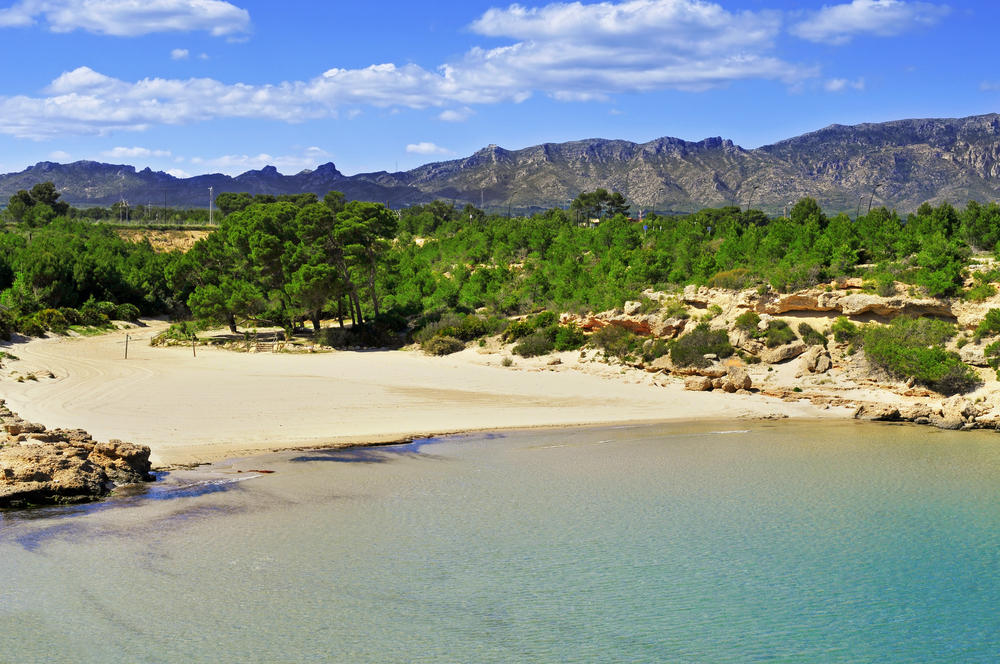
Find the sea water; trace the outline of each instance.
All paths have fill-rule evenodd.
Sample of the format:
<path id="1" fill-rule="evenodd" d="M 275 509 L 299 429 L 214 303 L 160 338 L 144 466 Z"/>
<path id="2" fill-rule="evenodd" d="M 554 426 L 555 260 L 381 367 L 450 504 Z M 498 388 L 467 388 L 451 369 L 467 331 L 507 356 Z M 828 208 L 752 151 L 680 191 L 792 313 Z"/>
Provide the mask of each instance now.
<path id="1" fill-rule="evenodd" d="M 7 662 L 941 662 L 1000 662 L 1000 435 L 861 423 L 728 422 L 465 435 L 395 447 L 277 454 L 162 475 L 156 485 L 91 506 L 0 513 L 0 661 Z"/>

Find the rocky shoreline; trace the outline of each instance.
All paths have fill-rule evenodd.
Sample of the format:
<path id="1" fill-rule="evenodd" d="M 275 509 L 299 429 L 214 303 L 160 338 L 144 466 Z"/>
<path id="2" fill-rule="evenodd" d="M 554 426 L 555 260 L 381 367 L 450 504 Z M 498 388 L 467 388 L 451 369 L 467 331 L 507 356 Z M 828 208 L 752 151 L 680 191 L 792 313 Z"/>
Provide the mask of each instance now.
<path id="1" fill-rule="evenodd" d="M 152 481 L 149 447 L 116 440 L 97 442 L 84 430 L 48 429 L 43 425 L 25 421 L 9 410 L 0 399 L 0 508 L 22 508 L 45 505 L 89 502 L 105 497 L 118 486 Z"/>

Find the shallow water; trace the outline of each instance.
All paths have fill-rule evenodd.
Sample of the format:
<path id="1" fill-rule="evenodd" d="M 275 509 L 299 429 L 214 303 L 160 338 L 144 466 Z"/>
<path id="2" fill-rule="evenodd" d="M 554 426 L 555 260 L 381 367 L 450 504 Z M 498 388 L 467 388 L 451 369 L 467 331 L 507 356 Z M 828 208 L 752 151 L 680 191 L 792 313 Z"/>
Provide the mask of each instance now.
<path id="1" fill-rule="evenodd" d="M 92 506 L 0 513 L 0 661 L 97 661 L 594 662 L 997 662 L 1000 655 L 1000 436 L 859 423 L 728 422 L 460 436 L 396 447 L 274 455 L 167 475 L 147 490 Z M 235 472 L 266 468 L 276 473 Z"/>

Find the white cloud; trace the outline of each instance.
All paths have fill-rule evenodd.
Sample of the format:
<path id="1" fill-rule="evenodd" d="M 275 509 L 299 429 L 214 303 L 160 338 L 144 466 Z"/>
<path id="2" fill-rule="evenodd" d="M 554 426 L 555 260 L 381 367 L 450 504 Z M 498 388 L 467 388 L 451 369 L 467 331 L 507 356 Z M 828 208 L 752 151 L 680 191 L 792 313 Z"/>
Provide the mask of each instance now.
<path id="1" fill-rule="evenodd" d="M 824 89 L 829 92 L 841 92 L 850 89 L 861 91 L 865 89 L 865 78 L 859 78 L 854 81 L 842 78 L 828 79 L 824 84 Z"/>
<path id="2" fill-rule="evenodd" d="M 356 69 L 332 68 L 311 79 L 251 85 L 208 78 L 120 80 L 83 66 L 60 75 L 39 96 L 0 97 L 0 134 L 39 139 L 68 134 L 141 131 L 155 125 L 181 125 L 223 118 L 252 118 L 293 123 L 350 114 L 364 105 L 387 109 L 390 114 L 401 108 L 438 108 L 440 121 L 456 122 L 470 117 L 474 105 L 521 101 L 539 92 L 563 101 L 604 100 L 617 93 L 667 89 L 702 90 L 746 79 L 779 80 L 793 87 L 819 71 L 786 62 L 771 53 L 783 19 L 779 12 L 731 12 L 714 3 L 693 0 L 627 0 L 595 4 L 557 3 L 528 10 L 517 5 L 488 11 L 470 26 L 481 35 L 516 40 L 492 49 L 474 48 L 457 59 L 432 70 L 413 64 L 376 64 Z M 179 5 L 181 0 L 149 0 L 146 5 Z"/>
<path id="3" fill-rule="evenodd" d="M 0 27 L 25 27 L 43 20 L 51 32 L 62 33 L 82 30 L 97 34 L 127 37 L 162 32 L 206 31 L 215 36 L 232 36 L 249 32 L 251 18 L 246 10 L 221 0 L 20 0 L 8 8 L 0 9 Z"/>
<path id="4" fill-rule="evenodd" d="M 188 178 L 192 175 L 181 169 L 173 168 L 165 171 L 168 174 L 177 178 Z"/>
<path id="5" fill-rule="evenodd" d="M 49 159 L 58 162 L 68 162 L 72 160 L 72 156 L 67 152 L 61 150 L 57 150 L 49 153 Z"/>
<path id="6" fill-rule="evenodd" d="M 176 60 L 181 60 L 188 59 L 190 55 L 190 51 L 187 49 L 176 48 L 171 51 L 170 55 L 171 59 Z"/>
<path id="7" fill-rule="evenodd" d="M 250 170 L 258 170 L 266 166 L 275 166 L 280 173 L 291 174 L 297 173 L 305 169 L 313 169 L 321 163 L 329 160 L 330 154 L 319 147 L 311 146 L 303 150 L 300 154 L 276 155 L 261 153 L 256 155 L 238 154 L 225 155 L 207 158 L 203 157 L 193 157 L 188 161 L 199 166 L 199 172 L 219 172 L 231 175 L 237 175 Z"/>
<path id="8" fill-rule="evenodd" d="M 406 147 L 406 152 L 415 154 L 428 155 L 441 154 L 439 155 L 451 154 L 451 151 L 447 149 L 430 142 L 419 142 L 421 143 L 409 144 Z"/>
<path id="9" fill-rule="evenodd" d="M 143 147 L 115 147 L 100 154 L 104 157 L 117 159 L 136 158 L 146 158 L 151 157 L 164 158 L 172 156 L 171 150 L 153 150 Z"/>
<path id="10" fill-rule="evenodd" d="M 456 109 L 448 109 L 440 113 L 438 117 L 441 121 L 450 122 L 463 122 L 470 118 L 475 112 L 467 106 Z"/>
<path id="11" fill-rule="evenodd" d="M 1000 81 L 982 81 L 979 87 L 980 91 L 1000 91 Z"/>
<path id="12" fill-rule="evenodd" d="M 853 0 L 848 4 L 825 6 L 817 11 L 808 13 L 807 18 L 789 29 L 792 33 L 806 40 L 834 44 L 848 43 L 855 35 L 895 36 L 921 26 L 932 25 L 949 13 L 951 9 L 946 5 L 938 5 L 925 2 L 908 2 L 904 0 Z"/>

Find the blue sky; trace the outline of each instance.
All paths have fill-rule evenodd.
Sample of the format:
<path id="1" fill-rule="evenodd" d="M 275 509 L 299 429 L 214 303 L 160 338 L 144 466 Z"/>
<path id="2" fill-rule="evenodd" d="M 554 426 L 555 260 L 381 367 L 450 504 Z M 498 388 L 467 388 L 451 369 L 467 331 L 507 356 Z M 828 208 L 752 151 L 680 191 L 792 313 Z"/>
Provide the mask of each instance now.
<path id="1" fill-rule="evenodd" d="M 86 159 L 153 167 L 179 175 L 218 172 L 235 174 L 271 163 L 287 174 L 332 160 L 345 173 L 412 168 L 426 162 L 466 156 L 492 142 L 509 149 L 593 137 L 646 141 L 665 135 L 691 140 L 722 135 L 749 149 L 836 123 L 851 124 L 917 117 L 956 117 L 1000 111 L 1000 72 L 994 52 L 1000 3 L 872 0 L 786 2 L 775 0 L 631 0 L 592 2 L 503 4 L 479 1 L 400 2 L 164 0 L 18 0 L 0 5 L 0 172 L 16 171 L 42 160 L 65 162 Z"/>

